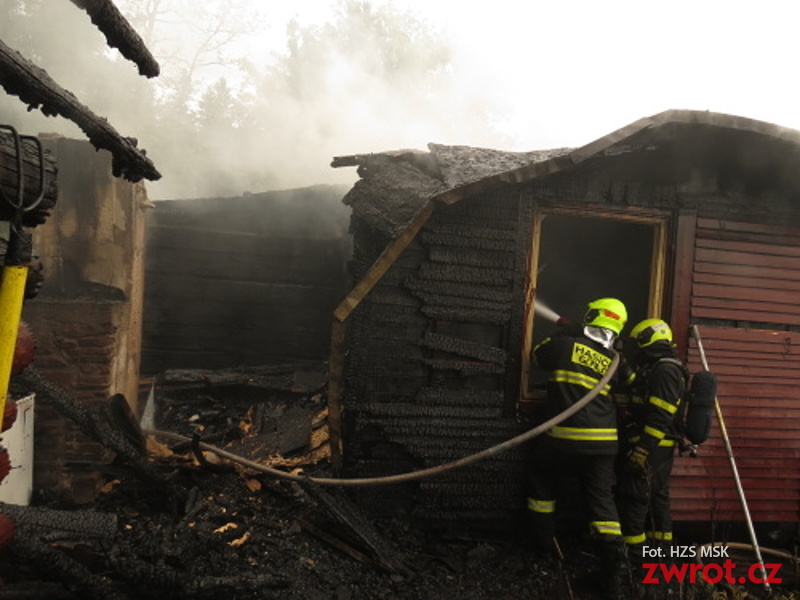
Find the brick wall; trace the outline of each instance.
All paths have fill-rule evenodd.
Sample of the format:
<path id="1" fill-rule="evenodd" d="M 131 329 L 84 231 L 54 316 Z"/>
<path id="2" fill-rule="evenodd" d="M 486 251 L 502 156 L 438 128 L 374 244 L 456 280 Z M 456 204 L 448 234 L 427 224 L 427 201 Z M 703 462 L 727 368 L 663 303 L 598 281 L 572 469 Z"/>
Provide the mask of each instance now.
<path id="1" fill-rule="evenodd" d="M 46 139 L 46 145 L 54 154 L 58 168 L 58 202 L 47 222 L 33 230 L 33 244 L 43 263 L 45 281 L 37 297 L 26 302 L 22 315 L 38 340 L 34 365 L 43 375 L 90 408 L 101 410 L 111 395 L 122 392 L 133 405 L 137 400 L 141 337 L 144 237 L 144 214 L 148 205 L 144 185 L 130 183 L 112 176 L 110 154 L 96 150 L 87 142 L 60 138 Z M 104 448 L 90 439 L 43 398 L 37 398 L 34 433 L 34 492 L 45 490 L 79 502 L 90 501 L 103 481 L 97 467 L 112 458 Z"/>

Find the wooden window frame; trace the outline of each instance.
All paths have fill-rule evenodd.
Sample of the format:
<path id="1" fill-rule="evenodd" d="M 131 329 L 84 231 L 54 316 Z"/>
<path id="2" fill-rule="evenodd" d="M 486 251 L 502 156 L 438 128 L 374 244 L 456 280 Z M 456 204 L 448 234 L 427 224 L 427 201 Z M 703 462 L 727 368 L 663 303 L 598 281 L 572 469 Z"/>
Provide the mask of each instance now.
<path id="1" fill-rule="evenodd" d="M 525 293 L 524 320 L 523 324 L 524 332 L 522 347 L 519 400 L 533 400 L 529 385 L 533 332 L 539 252 L 539 246 L 544 218 L 549 215 L 560 215 L 640 223 L 653 226 L 654 230 L 651 271 L 652 275 L 649 286 L 648 311 L 654 315 L 660 315 L 663 310 L 668 262 L 668 232 L 669 214 L 662 212 L 639 210 L 628 208 L 623 212 L 606 207 L 597 208 L 581 207 L 539 207 L 534 210 L 531 244 L 528 256 L 528 268 Z"/>

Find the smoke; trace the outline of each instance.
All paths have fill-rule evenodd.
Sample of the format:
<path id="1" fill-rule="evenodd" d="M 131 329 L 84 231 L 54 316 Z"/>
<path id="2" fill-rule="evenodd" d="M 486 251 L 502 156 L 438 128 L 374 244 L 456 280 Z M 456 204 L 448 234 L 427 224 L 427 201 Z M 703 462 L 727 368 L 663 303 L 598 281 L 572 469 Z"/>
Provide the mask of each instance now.
<path id="1" fill-rule="evenodd" d="M 71 3 L 50 3 L 34 17 L 16 13 L 0 31 L 7 42 L 41 67 L 96 114 L 107 119 L 124 136 L 135 137 L 162 174 L 162 180 L 146 183 L 152 199 L 232 196 L 243 193 L 323 184 L 350 184 L 358 178 L 354 168 L 332 169 L 329 164 L 334 156 L 410 148 L 425 150 L 427 142 L 508 147 L 511 138 L 497 130 L 497 115 L 503 112 L 503 93 L 487 78 L 475 77 L 469 89 L 462 86 L 463 65 L 454 58 L 449 36 L 415 15 L 384 4 L 342 0 L 315 22 L 306 24 L 275 19 L 270 8 L 251 0 L 207 0 L 201 12 L 185 0 L 162 0 L 159 13 L 145 13 L 149 4 L 139 0 L 117 0 L 116 5 L 140 32 L 161 65 L 161 76 L 151 80 L 139 76 L 135 66 L 110 48 L 84 12 Z M 52 132 L 84 140 L 85 135 L 66 119 L 45 117 L 38 111 L 27 112 L 18 97 L 0 97 L 0 122 L 12 123 L 26 133 Z"/>
<path id="2" fill-rule="evenodd" d="M 658 15 L 659 28 L 652 29 L 653 9 L 639 2 L 589 3 L 520 3 L 514 0 L 498 0 L 489 6 L 467 2 L 454 11 L 452 1 L 436 0 L 307 0 L 281 3 L 252 0 L 203 0 L 201 11 L 196 0 L 116 0 L 116 4 L 144 38 L 161 65 L 161 76 L 150 81 L 138 75 L 136 67 L 110 48 L 84 12 L 69 2 L 5 0 L 0 5 L 0 38 L 41 67 L 99 116 L 104 117 L 124 136 L 137 138 L 164 177 L 147 188 L 155 199 L 229 195 L 327 183 L 352 183 L 357 177 L 354 168 L 331 169 L 333 156 L 410 148 L 425 149 L 427 143 L 460 144 L 510 150 L 528 150 L 583 145 L 643 117 L 671 108 L 721 111 L 797 127 L 797 90 L 793 79 L 782 76 L 783 64 L 773 57 L 791 55 L 793 17 L 789 8 L 761 7 L 758 12 L 725 6 L 728 26 L 714 29 L 719 9 L 712 3 L 701 10 L 684 0 L 676 0 L 695 16 L 688 25 L 682 10 Z M 44 117 L 37 109 L 28 113 L 17 97 L 0 95 L 0 123 L 10 123 L 26 133 L 56 132 L 83 140 L 84 134 L 66 119 Z M 742 65 L 759 64 L 742 88 Z M 720 77 L 708 79 L 708 48 Z M 672 31 L 684 31 L 680 46 L 675 46 Z M 753 32 L 770 31 L 768 38 L 755 40 Z M 397 7 L 414 6 L 419 13 Z"/>

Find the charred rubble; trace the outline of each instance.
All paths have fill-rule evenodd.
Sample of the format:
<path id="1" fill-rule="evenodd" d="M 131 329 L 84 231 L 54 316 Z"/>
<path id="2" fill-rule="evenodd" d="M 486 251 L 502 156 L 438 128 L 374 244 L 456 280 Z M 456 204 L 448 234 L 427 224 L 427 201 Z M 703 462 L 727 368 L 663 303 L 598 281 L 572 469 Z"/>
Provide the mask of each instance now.
<path id="1" fill-rule="evenodd" d="M 30 506 L 0 505 L 0 510 L 17 524 L 13 542 L 0 550 L 0 597 L 7 599 L 115 599 L 210 598 L 223 594 L 230 598 L 343 599 L 375 598 L 396 599 L 483 597 L 525 598 L 550 596 L 564 586 L 552 564 L 541 561 L 511 540 L 463 531 L 433 532 L 419 530 L 403 519 L 373 518 L 342 488 L 280 480 L 199 450 L 197 439 L 263 464 L 313 476 L 331 476 L 328 459 L 324 382 L 312 377 L 299 383 L 292 368 L 277 367 L 219 371 L 174 371 L 161 374 L 145 392 L 156 407 L 151 426 L 186 435 L 192 442 L 167 443 L 145 433 L 118 396 L 110 399 L 102 415 L 88 409 L 30 366 L 14 380 L 13 387 L 35 392 L 39 401 L 53 403 L 63 415 L 77 423 L 82 432 L 115 452 L 116 458 L 110 464 L 98 464 L 106 482 L 92 504 L 75 506 L 52 494 L 37 492 Z"/>
<path id="2" fill-rule="evenodd" d="M 0 595 L 4 600 L 151 599 L 255 598 L 360 600 L 507 599 L 538 598 L 593 599 L 597 561 L 580 535 L 563 539 L 561 560 L 535 554 L 520 536 L 483 530 L 422 528 L 400 514 L 390 518 L 369 513 L 346 488 L 280 479 L 202 449 L 200 443 L 222 449 L 255 463 L 313 477 L 331 477 L 327 431 L 327 402 L 323 372 L 286 365 L 217 371 L 168 371 L 143 386 L 145 409 L 138 420 L 122 396 L 111 397 L 102 413 L 89 410 L 30 366 L 13 380 L 13 391 L 35 392 L 39 401 L 54 404 L 65 417 L 77 422 L 82 432 L 115 452 L 114 461 L 94 466 L 103 473 L 105 484 L 91 504 L 73 505 L 51 493 L 37 492 L 30 506 L 0 505 L 0 511 L 17 525 L 13 542 L 0 549 Z M 672 590 L 672 597 L 693 598 L 750 597 L 742 590 L 721 597 L 719 590 Z M 157 432 L 179 433 L 190 441 L 164 441 Z"/>

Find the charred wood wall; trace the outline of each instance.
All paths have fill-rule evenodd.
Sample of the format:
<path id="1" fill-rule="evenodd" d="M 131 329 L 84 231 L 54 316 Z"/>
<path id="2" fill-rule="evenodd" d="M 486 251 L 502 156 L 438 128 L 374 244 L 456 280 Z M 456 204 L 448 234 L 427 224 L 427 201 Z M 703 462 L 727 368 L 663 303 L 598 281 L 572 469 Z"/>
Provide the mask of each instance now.
<path id="1" fill-rule="evenodd" d="M 490 197 L 480 197 L 439 208 L 420 234 L 354 312 L 351 325 L 350 352 L 345 377 L 345 457 L 347 468 L 360 476 L 371 476 L 439 465 L 488 448 L 522 431 L 505 395 L 512 359 L 507 349 L 521 333 L 514 324 L 523 322 L 514 299 L 524 280 L 526 253 L 519 248 L 528 246 L 530 227 L 519 227 L 521 206 L 518 191 L 502 190 Z M 439 524 L 504 522 L 523 505 L 523 450 L 517 449 L 485 461 L 395 489 L 378 487 L 361 491 L 362 500 L 382 511 L 407 511 L 421 520 Z M 356 218 L 354 227 L 355 245 L 352 273 L 359 281 L 387 242 Z"/>
<path id="2" fill-rule="evenodd" d="M 225 368 L 300 360 L 325 360 L 329 352 L 331 312 L 347 292 L 346 263 L 350 255 L 349 211 L 340 201 L 346 189 L 338 186 L 319 186 L 293 190 L 255 194 L 229 198 L 159 201 L 149 214 L 146 248 L 146 281 L 142 373 L 152 374 L 175 368 Z"/>

